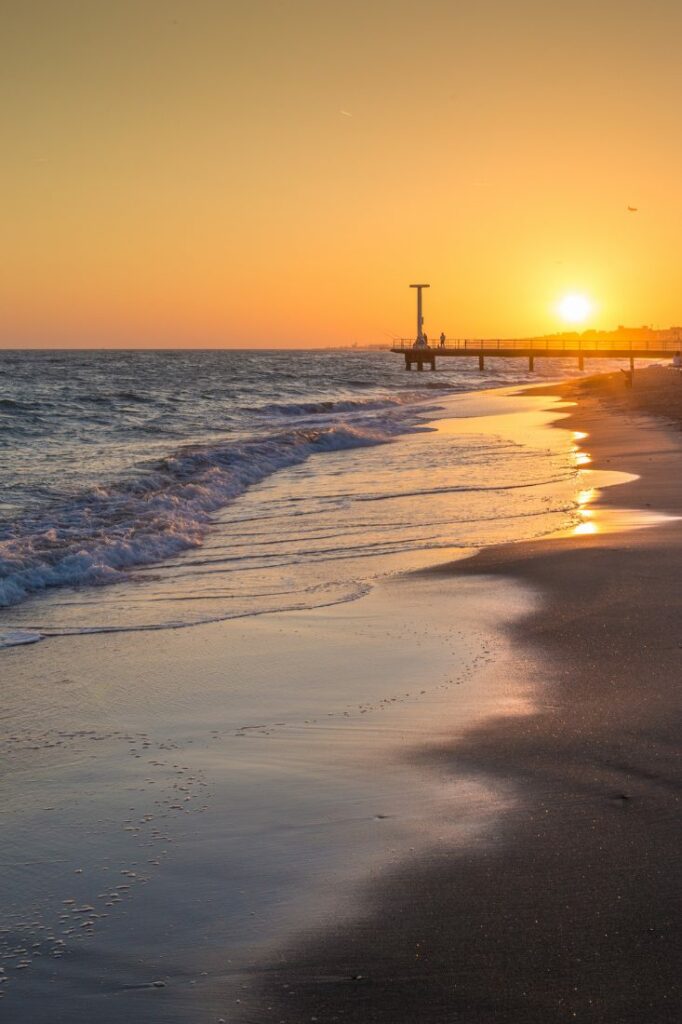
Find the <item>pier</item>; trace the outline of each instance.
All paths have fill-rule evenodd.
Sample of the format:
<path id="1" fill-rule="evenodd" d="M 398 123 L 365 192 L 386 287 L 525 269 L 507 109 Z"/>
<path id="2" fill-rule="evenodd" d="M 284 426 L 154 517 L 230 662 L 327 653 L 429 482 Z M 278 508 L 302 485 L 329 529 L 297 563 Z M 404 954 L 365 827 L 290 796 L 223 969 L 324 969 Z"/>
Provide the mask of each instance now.
<path id="1" fill-rule="evenodd" d="M 423 301 L 422 293 L 430 284 L 410 284 L 417 293 L 417 339 L 395 338 L 390 351 L 404 356 L 406 370 L 411 370 L 414 364 L 419 372 L 426 366 L 435 371 L 437 358 L 463 358 L 477 360 L 479 371 L 484 371 L 486 358 L 527 358 L 529 370 L 534 371 L 536 358 L 576 359 L 579 369 L 583 371 L 586 359 L 606 359 L 629 360 L 630 373 L 634 372 L 636 358 L 647 359 L 669 358 L 682 349 L 682 342 L 679 338 L 653 340 L 649 338 L 622 340 L 591 339 L 582 337 L 568 338 L 555 337 L 511 339 L 448 339 L 441 333 L 438 345 L 430 345 L 424 330 Z"/>
<path id="2" fill-rule="evenodd" d="M 604 341 L 540 339 L 464 339 L 448 340 L 442 345 L 432 346 L 428 344 L 418 345 L 413 339 L 397 339 L 391 347 L 391 352 L 403 355 L 405 360 L 405 370 L 411 370 L 413 366 L 423 371 L 425 366 L 436 369 L 436 359 L 455 358 L 477 360 L 479 371 L 484 371 L 486 358 L 522 358 L 528 360 L 528 369 L 533 372 L 536 358 L 547 358 L 576 359 L 580 370 L 584 369 L 585 361 L 589 359 L 616 359 L 629 361 L 630 370 L 634 370 L 635 359 L 671 358 L 675 352 L 682 350 L 682 342 L 677 340 L 653 341 L 648 339 L 625 342 L 620 341 Z"/>

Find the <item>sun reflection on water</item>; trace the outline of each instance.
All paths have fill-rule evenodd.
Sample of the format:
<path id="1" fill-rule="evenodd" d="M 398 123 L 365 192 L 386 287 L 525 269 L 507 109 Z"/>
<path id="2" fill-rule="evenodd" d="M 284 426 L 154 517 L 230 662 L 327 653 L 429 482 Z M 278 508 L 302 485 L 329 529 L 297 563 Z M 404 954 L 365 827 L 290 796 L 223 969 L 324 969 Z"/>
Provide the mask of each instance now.
<path id="1" fill-rule="evenodd" d="M 563 535 L 585 536 L 637 529 L 659 525 L 677 517 L 645 509 L 595 507 L 601 494 L 601 487 L 613 483 L 636 479 L 633 475 L 615 473 L 611 471 L 600 472 L 589 468 L 578 468 L 578 478 L 583 486 L 577 493 L 575 513 L 578 521 Z M 576 465 L 580 467 L 592 461 L 590 456 L 576 445 L 575 449 Z M 587 480 L 599 481 L 599 485 L 587 486 Z M 574 437 L 580 433 L 576 431 Z"/>
<path id="2" fill-rule="evenodd" d="M 599 530 L 598 522 L 591 518 L 594 514 L 593 510 L 589 509 L 580 509 L 579 514 L 581 518 L 581 522 L 574 528 L 574 534 L 581 535 L 596 534 Z"/>

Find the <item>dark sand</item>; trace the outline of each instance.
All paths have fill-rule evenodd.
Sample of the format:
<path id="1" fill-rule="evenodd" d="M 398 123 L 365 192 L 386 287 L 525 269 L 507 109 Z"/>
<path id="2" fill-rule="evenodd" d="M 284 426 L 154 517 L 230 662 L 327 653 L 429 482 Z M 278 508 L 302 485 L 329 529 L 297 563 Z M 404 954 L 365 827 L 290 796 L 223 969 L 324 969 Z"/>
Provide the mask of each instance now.
<path id="1" fill-rule="evenodd" d="M 578 1020 L 616 1024 L 682 1020 L 679 998 L 679 689 L 682 678 L 682 522 L 672 520 L 649 529 L 598 533 L 488 549 L 468 562 L 443 569 L 456 589 L 461 573 L 511 576 L 541 590 L 543 606 L 511 629 L 516 656 L 509 670 L 512 681 L 541 683 L 541 699 L 532 715 L 491 719 L 459 739 L 415 757 L 440 775 L 470 773 L 512 788 L 519 797 L 491 835 L 466 847 L 441 850 L 368 881 L 360 896 L 366 912 L 359 918 L 305 936 L 258 969 L 244 993 L 248 1020 L 385 1022 L 543 1022 Z M 590 433 L 585 445 L 596 467 L 639 473 L 640 480 L 607 490 L 600 504 L 682 514 L 682 447 L 675 426 L 641 415 L 644 408 L 682 419 L 682 379 L 669 370 L 638 371 L 632 393 L 623 388 L 622 374 L 554 389 L 578 403 L 566 425 Z"/>
<path id="2" fill-rule="evenodd" d="M 615 410 L 651 413 L 668 419 L 678 424 L 682 424 L 682 373 L 667 366 L 650 366 L 643 370 L 635 370 L 633 388 L 626 387 L 623 371 L 619 371 L 575 381 L 562 388 L 563 393 L 571 397 L 598 397 L 606 407 Z"/>

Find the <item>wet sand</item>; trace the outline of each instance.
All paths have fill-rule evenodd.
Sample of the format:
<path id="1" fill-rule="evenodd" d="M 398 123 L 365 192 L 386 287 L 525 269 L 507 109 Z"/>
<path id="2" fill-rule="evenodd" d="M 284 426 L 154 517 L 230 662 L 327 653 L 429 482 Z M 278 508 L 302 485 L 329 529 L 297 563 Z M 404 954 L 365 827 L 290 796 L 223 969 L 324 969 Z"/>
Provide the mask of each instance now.
<path id="1" fill-rule="evenodd" d="M 3 812 L 0 947 L 0 1019 L 35 1024 L 117 1024 L 129 1020 L 157 1024 L 238 1020 L 255 967 L 312 922 L 354 920 L 363 879 L 425 850 L 465 843 L 490 828 L 509 799 L 502 786 L 493 790 L 474 773 L 445 780 L 412 764 L 408 753 L 426 742 L 439 742 L 502 710 L 514 714 L 525 707 L 523 693 L 490 673 L 492 662 L 508 657 L 508 642 L 495 631 L 498 598 L 509 618 L 527 612 L 533 597 L 505 582 L 493 593 L 483 581 L 469 580 L 457 599 L 444 604 L 440 580 L 425 576 L 406 587 L 398 580 L 386 582 L 357 603 L 304 612 L 292 612 L 163 633 L 67 637 L 6 652 L 3 661 L 3 774 L 0 785 Z"/>
<path id="2" fill-rule="evenodd" d="M 414 755 L 414 763 L 441 776 L 473 774 L 508 788 L 516 797 L 484 836 L 463 848 L 435 849 L 365 882 L 361 891 L 363 911 L 354 922 L 312 931 L 262 967 L 249 1019 L 286 1021 L 430 1022 L 539 1022 L 574 1020 L 616 1024 L 679 1021 L 679 740 L 682 652 L 682 523 L 672 518 L 649 529 L 628 530 L 627 514 L 618 529 L 585 531 L 556 539 L 487 549 L 472 559 L 436 572 L 453 593 L 466 577 L 511 578 L 539 590 L 543 602 L 509 629 L 514 654 L 505 667 L 509 686 L 532 684 L 536 705 L 530 714 L 489 719 L 466 734 Z M 600 400 L 601 383 L 556 389 L 577 404 L 563 425 L 589 435 L 583 442 L 594 467 L 637 473 L 639 478 L 597 495 L 592 507 L 613 526 L 620 507 L 682 515 L 682 449 L 677 428 L 648 417 L 626 399 L 618 410 Z"/>

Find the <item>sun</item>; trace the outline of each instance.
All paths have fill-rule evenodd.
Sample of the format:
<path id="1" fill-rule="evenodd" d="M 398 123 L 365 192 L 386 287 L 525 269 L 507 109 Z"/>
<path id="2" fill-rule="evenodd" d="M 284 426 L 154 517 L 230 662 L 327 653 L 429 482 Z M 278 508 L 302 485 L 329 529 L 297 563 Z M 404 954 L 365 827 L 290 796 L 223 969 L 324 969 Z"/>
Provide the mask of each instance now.
<path id="1" fill-rule="evenodd" d="M 564 321 L 575 323 L 583 322 L 590 314 L 593 308 L 592 302 L 586 296 L 579 294 L 568 294 L 562 298 L 558 304 L 557 309 L 559 314 Z"/>

